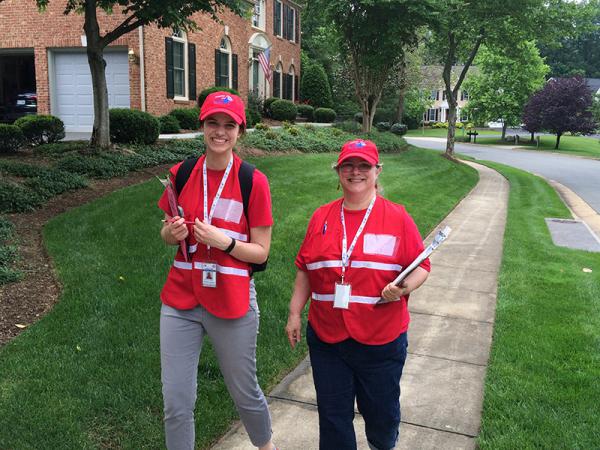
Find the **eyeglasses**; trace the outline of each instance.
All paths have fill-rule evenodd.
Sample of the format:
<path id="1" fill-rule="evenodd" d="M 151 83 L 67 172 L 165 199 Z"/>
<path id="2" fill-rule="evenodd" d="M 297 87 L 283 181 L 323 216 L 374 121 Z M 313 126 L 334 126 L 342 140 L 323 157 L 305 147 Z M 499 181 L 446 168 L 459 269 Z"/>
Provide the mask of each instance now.
<path id="1" fill-rule="evenodd" d="M 364 173 L 368 172 L 374 167 L 379 167 L 376 165 L 374 166 L 366 162 L 362 162 L 357 164 L 350 163 L 349 161 L 338 166 L 341 172 L 348 173 L 354 172 L 355 167 L 359 172 Z"/>

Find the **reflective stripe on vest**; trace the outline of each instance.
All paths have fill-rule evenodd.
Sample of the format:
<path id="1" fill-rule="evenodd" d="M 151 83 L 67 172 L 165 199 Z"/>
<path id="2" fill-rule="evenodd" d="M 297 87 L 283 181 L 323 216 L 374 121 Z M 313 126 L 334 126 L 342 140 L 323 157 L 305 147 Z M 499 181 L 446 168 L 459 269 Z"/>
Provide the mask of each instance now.
<path id="1" fill-rule="evenodd" d="M 374 304 L 376 304 L 382 297 L 355 296 L 351 295 L 349 302 L 351 303 Z M 312 299 L 318 301 L 322 301 L 333 302 L 335 295 L 333 294 L 321 294 L 313 292 L 312 295 Z"/>
<path id="2" fill-rule="evenodd" d="M 236 232 L 228 229 L 222 228 L 217 227 L 219 230 L 229 237 L 235 239 L 239 241 L 246 242 L 248 241 L 248 238 L 246 234 Z M 189 246 L 188 251 L 191 255 L 191 253 L 195 253 L 197 250 L 198 244 L 194 244 Z"/>
<path id="3" fill-rule="evenodd" d="M 232 267 L 222 266 L 217 264 L 217 272 L 227 275 L 233 275 L 238 276 L 249 277 L 249 271 L 245 269 L 241 269 Z M 174 267 L 185 270 L 192 270 L 192 267 L 195 269 L 200 270 L 202 269 L 202 263 L 198 262 L 193 262 L 193 267 L 191 262 L 187 262 L 179 261 L 175 260 L 173 264 Z"/>
<path id="4" fill-rule="evenodd" d="M 376 270 L 389 271 L 395 271 L 399 272 L 402 270 L 402 266 L 397 264 L 392 264 L 369 261 L 362 261 L 356 260 L 350 262 L 350 268 L 364 268 Z M 334 268 L 342 266 L 342 260 L 327 260 L 325 261 L 321 261 L 310 263 L 306 265 L 307 270 L 316 270 L 324 268 Z"/>

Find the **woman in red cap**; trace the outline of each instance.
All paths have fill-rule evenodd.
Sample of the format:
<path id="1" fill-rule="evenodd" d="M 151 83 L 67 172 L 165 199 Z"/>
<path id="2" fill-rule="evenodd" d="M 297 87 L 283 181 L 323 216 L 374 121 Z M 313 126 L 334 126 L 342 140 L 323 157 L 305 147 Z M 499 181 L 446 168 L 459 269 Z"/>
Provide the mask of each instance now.
<path id="1" fill-rule="evenodd" d="M 296 259 L 297 273 L 286 330 L 292 349 L 301 337 L 301 313 L 310 297 L 308 322 L 306 331 L 319 412 L 320 449 L 356 450 L 356 439 L 353 425 L 355 400 L 364 419 L 366 435 L 370 448 L 383 450 L 394 448 L 398 437 L 400 420 L 399 384 L 407 352 L 408 296 L 426 280 L 430 268 L 428 259 L 410 274 L 399 287 L 391 283 L 404 267 L 410 264 L 423 250 L 423 244 L 416 226 L 404 207 L 377 195 L 377 179 L 382 170 L 377 149 L 373 142 L 359 139 L 344 144 L 335 167 L 344 196 L 317 209 L 309 222 L 305 238 Z M 382 298 L 389 303 L 378 304 Z"/>
<path id="2" fill-rule="evenodd" d="M 167 244 L 178 245 L 185 240 L 189 255 L 187 259 L 179 248 L 161 294 L 162 305 L 160 323 L 161 373 L 163 390 L 166 443 L 169 450 L 195 448 L 194 411 L 197 393 L 197 371 L 202 344 L 205 334 L 210 337 L 226 385 L 253 445 L 263 450 L 273 450 L 270 413 L 265 398 L 257 381 L 255 355 L 259 316 L 251 264 L 261 264 L 267 260 L 270 248 L 272 220 L 270 191 L 266 176 L 245 163 L 233 152 L 234 146 L 246 127 L 245 106 L 239 96 L 226 92 L 216 92 L 209 95 L 201 107 L 200 119 L 207 151 L 194 164 L 178 196 L 179 214 L 172 216 L 166 191 L 159 201 L 159 207 L 165 211 L 165 221 L 160 235 Z M 171 180 L 175 180 L 183 162 L 170 169 Z M 243 184 L 241 173 L 249 171 L 252 182 Z"/>

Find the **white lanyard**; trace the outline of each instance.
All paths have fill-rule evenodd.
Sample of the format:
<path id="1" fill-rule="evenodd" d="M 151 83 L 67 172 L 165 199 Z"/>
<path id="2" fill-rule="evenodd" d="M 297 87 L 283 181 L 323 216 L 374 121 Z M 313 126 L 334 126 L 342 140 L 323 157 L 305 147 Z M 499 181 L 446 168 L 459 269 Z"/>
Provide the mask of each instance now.
<path id="1" fill-rule="evenodd" d="M 361 223 L 348 250 L 347 245 L 347 235 L 345 221 L 344 216 L 344 212 L 343 201 L 341 205 L 341 210 L 340 217 L 342 225 L 343 230 L 342 251 L 342 284 L 344 281 L 345 269 L 349 263 L 350 257 L 358 240 L 359 237 L 362 233 L 373 208 L 376 198 L 376 194 L 371 201 L 363 218 Z"/>
<path id="2" fill-rule="evenodd" d="M 208 190 L 207 173 L 207 169 L 206 156 L 203 163 L 203 208 L 204 206 L 203 214 L 203 218 L 205 223 L 211 224 L 212 218 L 213 218 L 216 207 L 228 178 L 233 164 L 233 156 L 232 156 L 226 168 L 214 199 L 209 214 L 208 211 Z M 210 250 L 210 246 L 208 244 L 206 249 Z"/>

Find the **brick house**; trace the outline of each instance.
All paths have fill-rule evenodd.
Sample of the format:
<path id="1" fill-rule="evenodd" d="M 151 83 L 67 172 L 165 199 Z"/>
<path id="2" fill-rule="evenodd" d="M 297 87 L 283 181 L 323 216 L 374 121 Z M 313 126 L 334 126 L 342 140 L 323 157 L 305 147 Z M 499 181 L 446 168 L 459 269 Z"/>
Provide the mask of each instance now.
<path id="1" fill-rule="evenodd" d="M 214 22 L 208 15 L 199 13 L 193 17 L 201 30 L 188 33 L 170 29 L 161 29 L 153 25 L 141 27 L 123 36 L 105 50 L 106 70 L 110 107 L 126 107 L 144 110 L 154 115 L 166 114 L 175 107 L 192 107 L 201 89 L 215 85 L 236 88 L 245 100 L 251 91 L 264 98 L 271 96 L 297 100 L 300 69 L 300 7 L 291 0 L 253 0 L 254 13 L 251 19 L 239 17 L 227 9 L 220 14 L 221 23 Z M 66 0 L 52 0 L 44 13 L 38 11 L 33 0 L 4 0 L 0 5 L 0 118 L 6 120 L 14 108 L 17 94 L 29 92 L 36 93 L 38 113 L 53 114 L 64 120 L 67 131 L 91 131 L 93 120 L 93 105 L 91 81 L 85 48 L 84 17 L 76 14 L 63 15 Z M 118 25 L 124 18 L 119 12 L 109 15 L 99 12 L 98 18 L 102 34 Z M 270 47 L 270 61 L 274 79 L 268 83 L 257 59 L 259 53 Z"/>
<path id="2" fill-rule="evenodd" d="M 448 121 L 449 108 L 442 74 L 443 66 L 422 66 L 423 79 L 421 85 L 424 95 L 428 96 L 431 104 L 427 111 L 423 114 L 423 120 L 425 124 Z M 468 93 L 465 89 L 460 89 L 458 94 L 457 117 L 457 121 L 467 121 L 468 119 L 464 111 L 469 99 Z M 451 72 L 452 83 L 454 84 L 464 66 L 453 66 Z M 473 65 L 469 71 L 471 73 L 476 72 L 477 68 Z"/>

